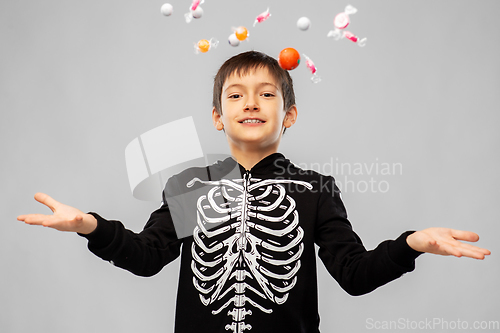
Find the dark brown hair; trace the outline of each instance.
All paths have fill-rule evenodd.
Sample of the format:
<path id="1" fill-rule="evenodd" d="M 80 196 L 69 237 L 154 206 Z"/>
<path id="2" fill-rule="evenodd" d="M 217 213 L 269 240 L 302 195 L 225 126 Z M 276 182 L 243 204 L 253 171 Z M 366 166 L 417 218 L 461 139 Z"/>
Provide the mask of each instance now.
<path id="1" fill-rule="evenodd" d="M 222 114 L 221 100 L 222 90 L 224 83 L 233 73 L 240 76 L 248 74 L 249 71 L 259 68 L 266 68 L 276 81 L 283 97 L 284 103 L 284 110 L 287 111 L 295 104 L 295 97 L 292 79 L 287 71 L 281 68 L 277 60 L 263 53 L 256 51 L 250 51 L 241 53 L 226 60 L 219 70 L 214 79 L 213 94 L 213 106 L 219 114 Z"/>

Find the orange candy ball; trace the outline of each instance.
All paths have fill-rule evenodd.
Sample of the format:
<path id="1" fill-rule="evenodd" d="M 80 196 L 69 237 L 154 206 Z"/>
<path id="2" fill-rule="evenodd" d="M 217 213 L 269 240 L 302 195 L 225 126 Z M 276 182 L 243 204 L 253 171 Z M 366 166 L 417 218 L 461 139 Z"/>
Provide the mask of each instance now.
<path id="1" fill-rule="evenodd" d="M 280 52 L 278 60 L 279 64 L 283 69 L 288 70 L 292 70 L 296 68 L 300 63 L 300 55 L 298 51 L 293 48 L 285 48 Z"/>
<path id="2" fill-rule="evenodd" d="M 245 27 L 241 26 L 236 29 L 235 34 L 238 40 L 242 41 L 246 39 L 248 36 L 248 31 Z"/>
<path id="3" fill-rule="evenodd" d="M 210 42 L 208 40 L 204 39 L 203 39 L 199 41 L 197 45 L 199 51 L 203 53 L 206 53 L 210 48 Z"/>

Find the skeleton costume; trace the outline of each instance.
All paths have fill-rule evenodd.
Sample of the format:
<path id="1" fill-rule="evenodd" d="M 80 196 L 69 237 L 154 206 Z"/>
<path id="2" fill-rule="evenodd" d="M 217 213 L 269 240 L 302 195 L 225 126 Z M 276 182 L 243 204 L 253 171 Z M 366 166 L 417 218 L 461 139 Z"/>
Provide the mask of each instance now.
<path id="1" fill-rule="evenodd" d="M 248 172 L 231 157 L 204 168 L 190 168 L 169 179 L 163 194 L 164 204 L 152 214 L 143 231 L 138 234 L 128 230 L 118 221 L 106 220 L 92 212 L 98 221 L 97 230 L 86 236 L 90 251 L 104 259 L 139 276 L 152 276 L 180 255 L 181 261 L 177 300 L 175 333 L 221 332 L 244 333 L 260 332 L 319 333 L 317 277 L 315 244 L 319 246 L 318 254 L 327 269 L 344 290 L 353 295 L 365 294 L 413 269 L 419 253 L 407 246 L 406 237 L 412 232 L 405 232 L 398 239 L 385 241 L 373 250 L 367 251 L 351 226 L 338 189 L 332 177 L 300 169 L 278 152 L 264 158 Z"/>

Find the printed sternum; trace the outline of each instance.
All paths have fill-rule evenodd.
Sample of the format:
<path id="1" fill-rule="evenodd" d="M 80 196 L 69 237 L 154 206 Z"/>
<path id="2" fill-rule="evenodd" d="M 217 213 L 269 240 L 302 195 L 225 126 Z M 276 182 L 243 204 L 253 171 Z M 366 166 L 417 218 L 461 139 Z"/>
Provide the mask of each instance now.
<path id="1" fill-rule="evenodd" d="M 241 253 L 246 251 L 248 239 L 247 240 L 246 234 L 249 230 L 248 229 L 247 221 L 248 217 L 248 207 L 249 203 L 248 199 L 249 195 L 248 191 L 248 187 L 251 177 L 249 172 L 247 171 L 244 177 L 244 189 L 242 194 L 241 211 L 242 215 L 241 216 L 241 222 L 240 226 L 236 228 L 236 234 L 240 233 L 239 234 L 237 242 L 238 250 L 239 251 L 244 257 L 244 253 Z"/>

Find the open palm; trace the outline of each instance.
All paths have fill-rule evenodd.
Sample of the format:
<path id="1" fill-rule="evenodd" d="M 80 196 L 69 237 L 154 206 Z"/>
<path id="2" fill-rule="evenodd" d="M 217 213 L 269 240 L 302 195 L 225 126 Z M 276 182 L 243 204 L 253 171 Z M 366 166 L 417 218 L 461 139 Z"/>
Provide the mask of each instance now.
<path id="1" fill-rule="evenodd" d="M 460 241 L 475 242 L 479 240 L 479 236 L 475 233 L 469 231 L 465 231 L 446 228 L 428 228 L 414 233 L 407 237 L 407 242 L 413 249 L 421 252 L 425 252 L 442 255 L 452 255 L 458 257 L 464 256 L 479 259 L 484 259 L 485 255 L 489 255 L 491 251 Z"/>
<path id="2" fill-rule="evenodd" d="M 17 219 L 31 225 L 39 225 L 56 229 L 62 231 L 80 232 L 81 233 L 87 234 L 93 231 L 97 227 L 97 222 L 93 216 L 85 213 L 73 207 L 61 203 L 55 200 L 48 195 L 43 193 L 36 193 L 34 199 L 52 209 L 53 215 L 37 214 L 18 215 Z"/>

